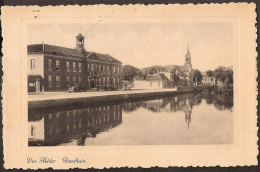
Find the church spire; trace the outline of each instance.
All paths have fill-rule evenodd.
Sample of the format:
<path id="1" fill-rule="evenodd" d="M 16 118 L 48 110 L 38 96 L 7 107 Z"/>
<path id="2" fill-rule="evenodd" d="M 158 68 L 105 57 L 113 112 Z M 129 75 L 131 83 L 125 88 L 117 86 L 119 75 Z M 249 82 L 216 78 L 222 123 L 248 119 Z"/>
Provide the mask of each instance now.
<path id="1" fill-rule="evenodd" d="M 192 67 L 191 62 L 191 55 L 189 51 L 189 44 L 187 44 L 187 53 L 185 55 L 185 62 L 184 66 L 186 67 L 190 67 L 191 68 Z"/>

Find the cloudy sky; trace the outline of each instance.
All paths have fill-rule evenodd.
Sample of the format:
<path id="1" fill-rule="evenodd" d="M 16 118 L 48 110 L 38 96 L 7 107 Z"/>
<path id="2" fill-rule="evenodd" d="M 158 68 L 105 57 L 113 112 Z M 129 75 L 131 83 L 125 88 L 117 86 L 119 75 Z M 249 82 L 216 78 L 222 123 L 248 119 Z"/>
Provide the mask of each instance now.
<path id="1" fill-rule="evenodd" d="M 219 66 L 231 66 L 235 55 L 234 47 L 232 39 L 233 34 L 232 32 L 233 28 L 231 23 L 135 23 L 122 23 L 118 24 L 112 23 L 101 23 L 95 24 L 45 24 L 29 25 L 27 40 L 28 44 L 44 43 L 72 48 L 75 48 L 76 42 L 76 36 L 80 31 L 85 37 L 85 47 L 87 51 L 93 51 L 101 53 L 107 53 L 123 62 L 123 64 L 129 64 L 140 68 L 155 65 L 165 65 L 170 64 L 183 65 L 186 51 L 187 51 L 187 44 L 189 44 L 193 67 L 202 71 L 205 71 L 209 69 L 214 69 Z"/>

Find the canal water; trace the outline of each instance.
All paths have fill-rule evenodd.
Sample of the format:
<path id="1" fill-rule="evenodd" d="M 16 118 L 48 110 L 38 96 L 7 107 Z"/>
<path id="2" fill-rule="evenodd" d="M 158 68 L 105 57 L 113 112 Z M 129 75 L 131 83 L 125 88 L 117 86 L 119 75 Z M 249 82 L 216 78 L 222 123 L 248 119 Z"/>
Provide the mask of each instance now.
<path id="1" fill-rule="evenodd" d="M 219 95 L 189 94 L 183 94 L 174 96 L 160 97 L 151 99 L 135 100 L 113 102 L 91 105 L 86 105 L 79 107 L 61 107 L 54 109 L 47 109 L 29 110 L 28 121 L 29 121 L 28 130 L 28 142 L 29 146 L 77 146 L 100 145 L 189 145 L 222 144 L 233 144 L 233 98 Z"/>

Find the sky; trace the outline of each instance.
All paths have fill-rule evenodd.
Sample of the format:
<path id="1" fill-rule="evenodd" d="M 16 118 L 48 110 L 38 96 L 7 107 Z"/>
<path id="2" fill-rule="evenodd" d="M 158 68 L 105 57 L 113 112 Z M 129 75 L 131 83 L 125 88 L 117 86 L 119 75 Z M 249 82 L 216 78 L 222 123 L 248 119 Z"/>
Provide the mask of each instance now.
<path id="1" fill-rule="evenodd" d="M 170 64 L 183 65 L 188 44 L 190 50 L 192 65 L 193 69 L 198 69 L 202 71 L 213 70 L 219 66 L 229 66 L 233 65 L 233 58 L 235 58 L 234 48 L 232 23 L 148 23 L 101 23 L 73 24 L 34 24 L 28 25 L 27 42 L 29 44 L 38 44 L 43 42 L 49 44 L 71 48 L 75 48 L 76 44 L 76 35 L 81 32 L 85 37 L 85 47 L 87 51 L 91 51 L 108 54 L 107 53 L 121 61 L 124 65 L 128 64 L 140 68 L 155 65 L 166 65 Z"/>

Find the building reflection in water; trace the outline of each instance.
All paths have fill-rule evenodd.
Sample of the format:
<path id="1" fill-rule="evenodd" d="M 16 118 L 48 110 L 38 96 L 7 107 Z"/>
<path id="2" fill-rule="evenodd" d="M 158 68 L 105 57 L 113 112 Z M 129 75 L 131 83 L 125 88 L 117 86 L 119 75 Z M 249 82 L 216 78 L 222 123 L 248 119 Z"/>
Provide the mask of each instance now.
<path id="1" fill-rule="evenodd" d="M 232 110 L 233 104 L 233 99 L 234 98 L 221 95 L 214 95 L 194 94 L 182 94 L 172 97 L 166 97 L 159 99 L 145 101 L 135 102 L 127 102 L 123 104 L 123 111 L 128 112 L 136 111 L 139 108 L 144 108 L 150 111 L 151 112 L 157 113 L 166 112 L 172 112 L 183 111 L 185 116 L 185 121 L 187 124 L 187 128 L 189 128 L 191 121 L 191 117 L 193 106 L 197 106 L 200 105 L 203 99 L 205 100 L 207 104 L 213 104 L 216 109 L 221 110 Z"/>
<path id="2" fill-rule="evenodd" d="M 233 104 L 233 99 L 228 97 L 207 95 L 197 94 L 198 95 L 190 94 L 183 94 L 172 97 L 166 97 L 158 99 L 121 102 L 116 104 L 103 104 L 102 106 L 88 107 L 70 110 L 64 110 L 49 112 L 29 112 L 28 138 L 29 142 L 29 146 L 53 146 L 71 142 L 76 140 L 78 146 L 83 146 L 88 138 L 95 138 L 98 134 L 112 129 L 122 123 L 122 111 L 125 114 L 135 111 L 140 108 L 144 108 L 153 113 L 163 113 L 161 112 L 173 113 L 179 111 L 184 111 L 184 122 L 186 122 L 188 130 L 191 124 L 192 108 L 201 104 L 202 100 L 205 100 L 207 104 L 212 104 L 219 110 L 232 110 Z"/>
<path id="3" fill-rule="evenodd" d="M 77 140 L 77 145 L 85 145 L 85 140 L 90 137 L 96 137 L 97 134 L 106 131 L 119 125 L 122 121 L 122 105 L 118 104 L 114 105 L 110 105 L 95 107 L 91 107 L 83 109 L 71 110 L 55 112 L 39 115 L 41 114 L 32 114 L 29 120 L 29 146 L 43 145 L 48 146 L 52 146 L 70 142 L 73 140 Z"/>

